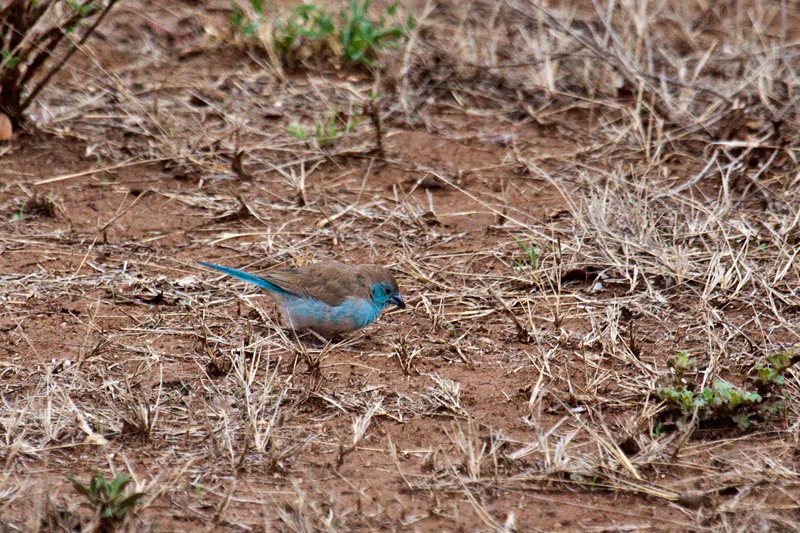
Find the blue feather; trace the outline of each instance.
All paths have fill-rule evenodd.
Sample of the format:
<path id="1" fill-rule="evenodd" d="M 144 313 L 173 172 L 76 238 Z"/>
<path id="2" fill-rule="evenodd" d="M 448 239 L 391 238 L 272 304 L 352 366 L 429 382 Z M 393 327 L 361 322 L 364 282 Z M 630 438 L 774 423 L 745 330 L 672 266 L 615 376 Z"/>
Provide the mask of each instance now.
<path id="1" fill-rule="evenodd" d="M 236 278 L 274 292 L 282 296 L 290 294 L 276 285 L 258 276 L 240 270 L 205 262 L 198 261 L 199 264 L 212 268 Z"/>
<path id="2" fill-rule="evenodd" d="M 326 333 L 352 331 L 362 328 L 372 323 L 381 312 L 382 307 L 360 298 L 348 298 L 336 306 L 330 306 L 314 298 L 288 297 L 283 301 L 282 314 L 285 322 L 295 329 L 312 329 L 320 333 Z"/>

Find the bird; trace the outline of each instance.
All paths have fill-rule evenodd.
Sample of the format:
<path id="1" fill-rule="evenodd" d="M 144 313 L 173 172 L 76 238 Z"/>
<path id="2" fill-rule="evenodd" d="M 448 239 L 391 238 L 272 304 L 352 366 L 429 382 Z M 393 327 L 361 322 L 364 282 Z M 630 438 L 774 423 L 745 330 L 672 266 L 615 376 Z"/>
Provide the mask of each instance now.
<path id="1" fill-rule="evenodd" d="M 206 262 L 197 261 L 202 265 L 265 289 L 271 297 L 279 303 L 284 324 L 294 330 L 310 330 L 318 335 L 328 339 L 366 327 L 376 319 L 384 308 L 393 305 L 401 309 L 405 308 L 405 303 L 400 293 L 397 281 L 392 273 L 382 266 L 367 264 L 353 266 L 334 261 L 327 261 L 312 263 L 305 266 L 274 271 L 259 276 L 237 269 Z"/>

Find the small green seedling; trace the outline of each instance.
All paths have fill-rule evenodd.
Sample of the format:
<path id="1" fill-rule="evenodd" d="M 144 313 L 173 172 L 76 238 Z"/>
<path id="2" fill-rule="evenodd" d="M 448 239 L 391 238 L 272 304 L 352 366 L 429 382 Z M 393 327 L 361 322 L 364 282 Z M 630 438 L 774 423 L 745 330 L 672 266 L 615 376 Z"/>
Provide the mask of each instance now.
<path id="1" fill-rule="evenodd" d="M 338 111 L 331 112 L 333 113 L 328 113 L 324 119 L 316 124 L 315 133 L 319 146 L 323 148 L 328 147 L 339 134 L 339 131 L 337 127 Z"/>
<path id="2" fill-rule="evenodd" d="M 12 216 L 12 220 L 18 220 L 23 218 L 24 216 L 24 211 L 26 204 L 26 202 L 22 202 L 20 205 L 18 213 L 16 213 Z"/>
<path id="3" fill-rule="evenodd" d="M 681 352 L 675 357 L 667 359 L 667 364 L 673 371 L 676 384 L 678 384 L 682 382 L 684 374 L 696 365 L 696 361 L 689 359 L 687 352 Z"/>
<path id="4" fill-rule="evenodd" d="M 330 146 L 336 138 L 353 131 L 364 120 L 356 116 L 351 118 L 340 128 L 340 114 L 338 110 L 327 113 L 322 122 L 318 122 L 315 130 L 315 134 L 320 147 L 324 148 Z"/>
<path id="5" fill-rule="evenodd" d="M 659 421 L 655 426 L 652 431 L 652 435 L 654 438 L 658 438 L 661 433 L 662 425 Z"/>
<path id="6" fill-rule="evenodd" d="M 291 123 L 286 128 L 286 132 L 290 135 L 304 142 L 308 141 L 308 136 L 305 130 L 300 125 L 296 123 Z"/>
<path id="7" fill-rule="evenodd" d="M 68 478 L 78 492 L 88 500 L 83 505 L 93 510 L 103 523 L 107 526 L 120 521 L 138 504 L 145 494 L 144 492 L 135 492 L 131 494 L 126 494 L 126 488 L 132 479 L 130 475 L 124 474 L 118 475 L 110 483 L 98 469 L 87 486 L 72 475 Z"/>
<path id="8" fill-rule="evenodd" d="M 304 46 L 318 47 L 330 44 L 329 40 L 334 38 L 336 30 L 332 18 L 321 9 L 312 4 L 301 4 L 292 10 L 288 16 L 275 21 L 272 35 L 275 49 L 279 56 L 289 63 L 293 62 L 293 55 Z"/>
<path id="9" fill-rule="evenodd" d="M 703 396 L 697 396 L 692 392 L 685 388 L 678 388 L 666 387 L 656 391 L 657 396 L 680 409 L 682 415 L 690 415 L 696 406 L 702 405 L 703 401 Z"/>
<path id="10" fill-rule="evenodd" d="M 353 131 L 364 119 L 356 116 L 350 118 L 346 123 L 342 124 L 339 111 L 335 110 L 327 113 L 324 118 L 316 123 L 314 130 L 314 135 L 320 148 L 326 148 L 333 144 L 335 140 L 345 134 Z M 305 142 L 309 142 L 309 136 L 305 129 L 297 123 L 293 123 L 286 127 L 286 132 L 301 141 Z"/>
<path id="11" fill-rule="evenodd" d="M 518 270 L 528 266 L 535 270 L 536 270 L 539 251 L 534 244 L 527 244 L 518 238 L 514 237 L 516 242 L 520 247 L 525 255 L 525 257 L 516 261 L 514 266 Z"/>
<path id="12" fill-rule="evenodd" d="M 767 357 L 767 365 L 756 365 L 754 368 L 756 374 L 755 379 L 757 386 L 761 389 L 769 389 L 778 386 L 782 386 L 784 383 L 783 373 L 796 363 L 800 359 L 800 355 L 792 351 L 787 352 L 783 352 L 771 355 Z"/>

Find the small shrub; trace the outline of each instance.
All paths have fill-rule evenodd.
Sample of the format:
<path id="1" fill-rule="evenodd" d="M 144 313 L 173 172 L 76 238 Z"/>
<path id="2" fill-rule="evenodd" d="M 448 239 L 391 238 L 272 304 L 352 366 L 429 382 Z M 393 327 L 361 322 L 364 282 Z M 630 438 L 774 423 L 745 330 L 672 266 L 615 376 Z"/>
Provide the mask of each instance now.
<path id="1" fill-rule="evenodd" d="M 106 0 L 77 2 L 69 0 L 12 0 L 0 8 L 0 108 L 16 127 L 23 119 L 23 113 L 54 76 L 93 32 L 118 0 Z"/>

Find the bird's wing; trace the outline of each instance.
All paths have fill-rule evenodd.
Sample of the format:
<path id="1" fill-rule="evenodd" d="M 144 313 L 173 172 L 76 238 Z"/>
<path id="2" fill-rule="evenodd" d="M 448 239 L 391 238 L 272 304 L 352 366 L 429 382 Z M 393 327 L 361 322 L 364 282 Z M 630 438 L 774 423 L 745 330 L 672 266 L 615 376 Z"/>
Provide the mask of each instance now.
<path id="1" fill-rule="evenodd" d="M 319 262 L 302 267 L 267 273 L 261 276 L 267 281 L 294 295 L 313 298 L 331 306 L 336 306 L 340 304 L 348 297 L 365 298 L 363 276 L 359 275 L 354 267 L 335 262 Z"/>

